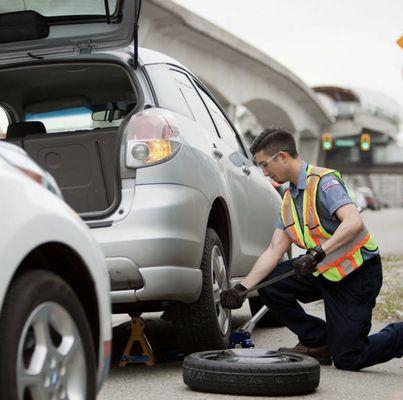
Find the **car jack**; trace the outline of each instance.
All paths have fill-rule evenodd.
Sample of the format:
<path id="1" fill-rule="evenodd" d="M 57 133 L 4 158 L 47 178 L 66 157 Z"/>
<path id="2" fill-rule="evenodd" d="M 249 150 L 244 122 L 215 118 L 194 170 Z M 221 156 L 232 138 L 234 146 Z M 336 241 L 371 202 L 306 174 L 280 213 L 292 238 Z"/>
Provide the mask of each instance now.
<path id="1" fill-rule="evenodd" d="M 267 306 L 263 306 L 254 316 L 242 325 L 235 331 L 232 332 L 230 336 L 230 340 L 228 348 L 235 348 L 240 345 L 243 348 L 254 348 L 255 346 L 251 338 L 251 334 L 253 330 L 258 322 L 266 313 L 269 310 Z"/>
<path id="2" fill-rule="evenodd" d="M 232 332 L 230 336 L 230 339 L 228 348 L 235 348 L 240 345 L 243 348 L 251 348 L 255 347 L 255 346 L 251 338 L 251 334 L 256 325 L 262 317 L 266 314 L 269 309 L 265 304 L 254 316 L 238 328 L 237 330 Z M 295 275 L 295 271 L 291 269 L 291 271 L 267 281 L 260 284 L 247 290 L 242 293 L 245 297 L 249 293 L 261 288 L 268 286 L 288 277 Z"/>
<path id="3" fill-rule="evenodd" d="M 124 367 L 128 364 L 133 363 L 143 363 L 149 366 L 154 366 L 155 362 L 154 354 L 151 346 L 149 342 L 144 333 L 145 321 L 138 315 L 133 315 L 131 322 L 131 334 L 119 363 L 119 367 Z M 133 347 L 136 343 L 136 349 L 139 354 L 132 354 Z"/>

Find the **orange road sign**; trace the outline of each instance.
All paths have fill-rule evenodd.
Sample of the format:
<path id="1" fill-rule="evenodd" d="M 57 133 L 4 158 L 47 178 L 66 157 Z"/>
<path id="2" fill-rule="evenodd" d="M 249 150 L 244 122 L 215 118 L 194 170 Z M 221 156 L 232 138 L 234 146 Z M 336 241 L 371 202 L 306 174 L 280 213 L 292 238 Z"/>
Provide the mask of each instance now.
<path id="1" fill-rule="evenodd" d="M 402 36 L 397 40 L 397 44 L 402 48 L 403 48 L 403 36 Z"/>

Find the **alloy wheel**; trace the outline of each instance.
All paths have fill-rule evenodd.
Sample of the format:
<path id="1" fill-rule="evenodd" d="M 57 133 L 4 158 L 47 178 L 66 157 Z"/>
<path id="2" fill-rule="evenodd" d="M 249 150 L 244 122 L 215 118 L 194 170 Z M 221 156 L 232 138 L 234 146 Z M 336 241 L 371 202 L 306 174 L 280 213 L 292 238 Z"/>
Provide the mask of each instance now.
<path id="1" fill-rule="evenodd" d="M 222 307 L 220 300 L 220 294 L 229 287 L 228 283 L 226 266 L 225 263 L 224 258 L 220 249 L 216 244 L 212 249 L 211 258 L 212 284 L 214 297 L 215 307 L 217 318 L 218 324 L 222 335 L 225 336 L 228 331 L 230 323 L 230 317 L 231 315 L 230 310 Z"/>
<path id="2" fill-rule="evenodd" d="M 70 314 L 60 305 L 54 302 L 47 302 L 39 305 L 32 311 L 25 324 L 19 341 L 17 357 L 17 383 L 19 400 L 33 399 L 44 400 L 85 400 L 87 384 L 85 355 L 82 341 L 76 324 Z"/>

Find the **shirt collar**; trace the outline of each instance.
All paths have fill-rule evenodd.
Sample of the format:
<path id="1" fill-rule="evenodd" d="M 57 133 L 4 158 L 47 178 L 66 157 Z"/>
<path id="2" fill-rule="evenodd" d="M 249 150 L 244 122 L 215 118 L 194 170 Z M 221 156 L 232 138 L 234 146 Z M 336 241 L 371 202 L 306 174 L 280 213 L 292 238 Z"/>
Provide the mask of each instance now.
<path id="1" fill-rule="evenodd" d="M 297 186 L 295 186 L 291 181 L 290 184 L 290 190 L 291 194 L 295 199 L 298 195 L 300 190 L 304 190 L 306 189 L 307 179 L 307 170 L 308 164 L 304 161 L 302 160 L 301 164 L 300 171 L 298 178 Z"/>

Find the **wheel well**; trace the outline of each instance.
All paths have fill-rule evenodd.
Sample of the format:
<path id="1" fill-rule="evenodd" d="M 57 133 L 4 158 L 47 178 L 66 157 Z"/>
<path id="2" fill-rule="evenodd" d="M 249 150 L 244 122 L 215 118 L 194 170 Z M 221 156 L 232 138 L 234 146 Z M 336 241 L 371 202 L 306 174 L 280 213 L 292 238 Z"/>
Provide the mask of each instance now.
<path id="1" fill-rule="evenodd" d="M 208 221 L 207 227 L 214 229 L 218 236 L 219 236 L 223 246 L 228 267 L 231 262 L 231 250 L 232 246 L 231 239 L 231 227 L 228 209 L 224 200 L 218 197 L 213 203 L 211 209 Z"/>
<path id="2" fill-rule="evenodd" d="M 77 295 L 83 307 L 89 322 L 94 342 L 95 349 L 99 349 L 99 311 L 94 282 L 87 269 L 87 267 L 79 255 L 73 250 L 64 244 L 58 243 L 46 243 L 33 250 L 26 256 L 16 272 L 16 275 L 28 270 L 34 270 L 36 269 L 47 270 L 55 273 L 67 282 Z M 98 357 L 98 350 L 95 355 Z"/>

